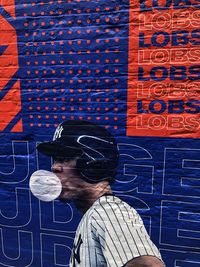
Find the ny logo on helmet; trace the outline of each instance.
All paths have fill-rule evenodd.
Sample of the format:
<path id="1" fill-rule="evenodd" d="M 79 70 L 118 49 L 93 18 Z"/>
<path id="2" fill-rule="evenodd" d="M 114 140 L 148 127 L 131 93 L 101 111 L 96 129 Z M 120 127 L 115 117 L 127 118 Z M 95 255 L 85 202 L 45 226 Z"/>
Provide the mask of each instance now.
<path id="1" fill-rule="evenodd" d="M 64 129 L 63 126 L 60 125 L 60 127 L 59 125 L 55 132 L 53 137 L 53 141 L 57 139 L 58 138 L 60 138 Z"/>

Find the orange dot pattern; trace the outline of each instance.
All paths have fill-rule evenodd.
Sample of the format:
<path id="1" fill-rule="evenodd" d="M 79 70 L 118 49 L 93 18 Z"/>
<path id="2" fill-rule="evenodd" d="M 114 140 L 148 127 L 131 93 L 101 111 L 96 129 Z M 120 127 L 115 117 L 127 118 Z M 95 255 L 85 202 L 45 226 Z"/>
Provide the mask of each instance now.
<path id="1" fill-rule="evenodd" d="M 123 112 L 126 113 L 126 95 L 125 90 L 127 77 L 125 76 L 127 63 L 127 31 L 126 27 L 128 19 L 128 10 L 121 6 L 123 1 L 77 0 L 53 0 L 51 1 L 26 1 L 23 5 L 23 23 L 24 33 L 21 37 L 21 51 L 23 51 L 21 62 L 23 62 L 23 78 L 27 82 L 23 84 L 24 92 L 23 96 L 26 101 L 24 107 L 28 115 L 28 123 L 30 127 L 45 127 L 43 128 L 56 127 L 62 120 L 69 119 L 88 120 L 104 125 L 112 130 L 116 130 L 120 125 L 124 125 Z"/>

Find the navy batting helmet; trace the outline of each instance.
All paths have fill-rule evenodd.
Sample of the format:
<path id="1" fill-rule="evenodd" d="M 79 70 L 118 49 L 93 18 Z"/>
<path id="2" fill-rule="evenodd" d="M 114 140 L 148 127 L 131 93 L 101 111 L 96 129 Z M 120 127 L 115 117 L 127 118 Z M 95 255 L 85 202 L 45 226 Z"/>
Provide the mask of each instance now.
<path id="1" fill-rule="evenodd" d="M 105 128 L 90 122 L 84 121 L 68 120 L 61 123 L 57 128 L 53 137 L 53 141 L 40 143 L 37 147 L 38 151 L 46 155 L 51 156 L 54 158 L 64 158 L 68 159 L 77 158 L 76 166 L 81 175 L 84 180 L 90 183 L 97 183 L 104 180 L 113 181 L 114 179 L 118 161 L 119 154 L 118 153 L 117 145 L 114 138 L 112 136 Z"/>

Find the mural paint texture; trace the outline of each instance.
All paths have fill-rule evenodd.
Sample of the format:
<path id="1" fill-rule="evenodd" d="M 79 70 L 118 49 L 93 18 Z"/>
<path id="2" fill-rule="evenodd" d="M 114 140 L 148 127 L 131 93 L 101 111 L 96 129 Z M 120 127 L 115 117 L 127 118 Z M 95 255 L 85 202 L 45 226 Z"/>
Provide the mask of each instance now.
<path id="1" fill-rule="evenodd" d="M 199 96 L 200 74 L 200 2 L 196 0 L 144 0 L 138 1 L 114 0 L 40 0 L 1 0 L 0 5 L 0 134 L 1 138 L 0 157 L 0 235 L 1 239 L 0 252 L 0 266 L 33 267 L 41 267 L 68 266 L 71 251 L 76 228 L 80 219 L 79 215 L 72 205 L 55 201 L 51 203 L 40 202 L 29 192 L 29 179 L 32 173 L 39 169 L 50 170 L 51 160 L 36 152 L 36 145 L 41 142 L 50 140 L 58 124 L 66 119 L 87 120 L 105 126 L 116 138 L 120 153 L 120 157 L 117 180 L 113 186 L 113 192 L 138 210 L 152 239 L 159 248 L 167 267 L 195 267 L 200 265 L 200 207 L 199 200 L 200 138 L 199 123 L 200 101 Z"/>

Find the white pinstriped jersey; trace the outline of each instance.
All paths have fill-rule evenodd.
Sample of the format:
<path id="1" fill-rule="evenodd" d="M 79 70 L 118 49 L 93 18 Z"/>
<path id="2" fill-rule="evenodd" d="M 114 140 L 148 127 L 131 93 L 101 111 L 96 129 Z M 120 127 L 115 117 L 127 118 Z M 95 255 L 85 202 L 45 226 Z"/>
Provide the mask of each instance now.
<path id="1" fill-rule="evenodd" d="M 101 196 L 85 214 L 80 223 L 77 229 L 69 267 L 123 267 L 127 262 L 136 257 L 144 255 L 152 255 L 161 259 L 160 253 L 149 237 L 143 224 L 142 220 L 136 210 L 120 199 L 114 196 L 108 195 Z"/>

